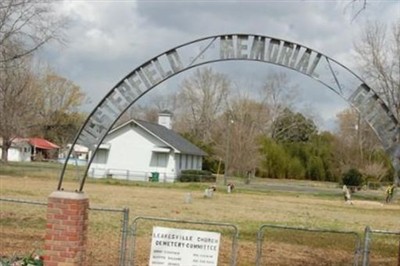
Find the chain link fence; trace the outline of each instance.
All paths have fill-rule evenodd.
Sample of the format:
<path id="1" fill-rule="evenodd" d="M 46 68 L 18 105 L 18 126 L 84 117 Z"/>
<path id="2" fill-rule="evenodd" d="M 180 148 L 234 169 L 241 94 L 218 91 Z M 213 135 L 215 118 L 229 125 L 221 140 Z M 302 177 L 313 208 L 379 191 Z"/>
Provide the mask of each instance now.
<path id="1" fill-rule="evenodd" d="M 355 232 L 307 228 L 272 225 L 265 224 L 260 227 L 257 234 L 257 251 L 256 266 L 273 265 L 330 265 L 358 265 L 361 257 L 361 237 Z"/>
<path id="2" fill-rule="evenodd" d="M 46 224 L 47 203 L 43 202 L 27 200 L 13 199 L 0 198 L 0 257 L 5 257 L 9 258 L 14 257 L 20 257 L 25 256 L 33 252 L 40 255 L 43 250 Z"/>
<path id="3" fill-rule="evenodd" d="M 400 266 L 400 231 L 395 232 L 393 231 L 373 230 L 368 225 L 365 229 L 364 237 L 363 262 L 362 266 L 377 266 L 385 265 L 389 266 L 394 265 Z"/>
<path id="4" fill-rule="evenodd" d="M 112 266 L 119 265 L 121 266 L 126 265 L 127 243 L 127 237 L 129 222 L 129 209 L 127 208 L 119 209 L 109 208 L 89 207 L 88 245 L 87 253 L 88 265 L 93 265 Z"/>
<path id="5" fill-rule="evenodd" d="M 89 177 L 93 179 L 102 179 L 107 178 L 111 179 L 131 181 L 158 182 L 164 183 L 169 182 L 174 182 L 177 178 L 175 174 L 171 174 L 166 172 L 155 172 L 137 171 L 126 169 L 110 169 L 94 168 L 90 168 L 88 172 Z"/>
<path id="6" fill-rule="evenodd" d="M 0 257 L 10 257 L 17 256 L 22 257 L 34 252 L 41 256 L 43 252 L 45 239 L 45 235 L 47 208 L 47 202 L 42 202 L 18 199 L 0 198 L 0 202 L 1 206 L 0 211 Z M 90 207 L 89 212 L 88 245 L 87 249 L 88 265 L 99 265 L 106 266 L 125 265 L 127 250 L 127 236 L 129 220 L 129 209 L 125 208 L 121 209 L 108 208 Z"/>
<path id="7" fill-rule="evenodd" d="M 239 235 L 238 228 L 232 224 L 212 222 L 180 220 L 151 217 L 136 217 L 133 221 L 131 228 L 130 253 L 127 266 L 148 265 L 151 250 L 152 232 L 153 227 L 164 227 L 182 229 L 217 232 L 221 234 L 219 249 L 218 265 L 229 265 L 233 266 L 238 264 L 236 260 L 238 236 Z"/>
<path id="8" fill-rule="evenodd" d="M 347 231 L 304 228 L 265 224 L 260 227 L 257 233 L 257 241 L 255 265 L 350 265 L 375 266 L 381 265 L 394 266 L 400 266 L 400 231 L 373 230 L 369 227 L 365 228 L 363 242 L 358 233 Z M 152 217 L 137 217 L 129 224 L 129 209 L 90 207 L 87 255 L 89 265 L 116 266 L 114 265 L 127 266 L 148 265 L 150 253 L 153 227 L 162 227 L 217 232 L 221 234 L 221 239 L 218 260 L 218 265 L 241 265 L 237 258 L 239 233 L 238 227 L 233 224 L 210 222 L 180 220 Z M 43 250 L 46 224 L 47 203 L 27 200 L 0 198 L 0 257 L 25 256 L 33 252 L 40 254 Z"/>

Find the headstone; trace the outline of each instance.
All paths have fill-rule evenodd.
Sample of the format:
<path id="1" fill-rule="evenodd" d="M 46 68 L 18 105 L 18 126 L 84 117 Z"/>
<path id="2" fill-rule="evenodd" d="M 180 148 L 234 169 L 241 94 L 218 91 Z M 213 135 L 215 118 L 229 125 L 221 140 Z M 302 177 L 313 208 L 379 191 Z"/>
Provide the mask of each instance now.
<path id="1" fill-rule="evenodd" d="M 185 196 L 184 202 L 188 204 L 192 203 L 192 194 L 189 192 L 190 193 L 186 193 Z"/>

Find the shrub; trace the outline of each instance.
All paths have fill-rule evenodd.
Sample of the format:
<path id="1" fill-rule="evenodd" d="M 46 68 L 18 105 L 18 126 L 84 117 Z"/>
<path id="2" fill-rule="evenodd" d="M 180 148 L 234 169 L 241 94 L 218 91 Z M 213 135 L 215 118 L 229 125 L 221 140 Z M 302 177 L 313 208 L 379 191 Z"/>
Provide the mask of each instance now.
<path id="1" fill-rule="evenodd" d="M 343 184 L 347 186 L 354 187 L 360 187 L 363 185 L 364 181 L 361 173 L 359 170 L 352 168 L 343 174 L 342 179 Z"/>
<path id="2" fill-rule="evenodd" d="M 44 264 L 43 259 L 44 258 L 32 252 L 32 253 L 26 256 L 21 258 L 15 255 L 15 254 L 10 258 L 8 258 L 4 257 L 0 258 L 0 266 L 43 266 Z"/>
<path id="3" fill-rule="evenodd" d="M 216 177 L 212 175 L 212 173 L 208 171 L 202 170 L 182 170 L 180 175 L 179 177 L 179 181 L 182 182 L 216 182 Z"/>
<path id="4" fill-rule="evenodd" d="M 368 182 L 368 189 L 377 190 L 381 188 L 382 186 L 380 182 Z"/>

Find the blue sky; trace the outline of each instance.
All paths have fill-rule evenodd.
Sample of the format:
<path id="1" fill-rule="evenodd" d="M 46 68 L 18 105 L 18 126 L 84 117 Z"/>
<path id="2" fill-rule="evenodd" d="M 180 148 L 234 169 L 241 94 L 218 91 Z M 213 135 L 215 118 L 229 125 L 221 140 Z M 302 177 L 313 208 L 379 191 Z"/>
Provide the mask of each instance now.
<path id="1" fill-rule="evenodd" d="M 82 1 L 72 0 L 56 2 L 56 7 L 59 13 L 69 18 L 70 24 L 65 33 L 66 45 L 51 44 L 42 49 L 42 54 L 57 73 L 70 79 L 80 86 L 90 99 L 90 103 L 86 104 L 85 109 L 90 111 L 120 79 L 137 67 L 151 58 L 175 46 L 206 36 L 230 33 L 245 33 L 266 35 L 302 44 L 320 52 L 338 61 L 358 73 L 354 58 L 353 43 L 359 39 L 360 31 L 368 20 L 376 20 L 389 24 L 400 18 L 400 1 L 393 0 L 381 1 L 367 1 L 367 8 L 354 19 L 354 15 L 362 8 L 363 1 L 357 1 L 353 4 L 349 1 L 318 0 L 310 1 L 217 1 L 167 1 Z M 261 83 L 270 70 L 287 72 L 300 89 L 299 102 L 316 117 L 321 127 L 332 128 L 337 113 L 348 105 L 342 99 L 309 78 L 297 74 L 285 69 L 253 63 L 229 63 L 217 68 L 239 83 L 248 80 Z M 176 86 L 186 75 L 181 75 L 161 85 L 156 90 L 162 91 Z"/>

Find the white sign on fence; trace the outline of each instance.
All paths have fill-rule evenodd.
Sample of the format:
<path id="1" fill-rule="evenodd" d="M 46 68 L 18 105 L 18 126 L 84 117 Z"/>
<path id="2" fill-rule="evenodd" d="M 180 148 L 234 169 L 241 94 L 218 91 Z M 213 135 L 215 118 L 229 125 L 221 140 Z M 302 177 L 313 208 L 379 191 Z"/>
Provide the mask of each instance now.
<path id="1" fill-rule="evenodd" d="M 160 227 L 153 227 L 153 231 L 149 266 L 158 266 L 162 265 L 169 266 L 217 266 L 220 240 L 220 233 L 204 231 L 179 229 Z"/>

